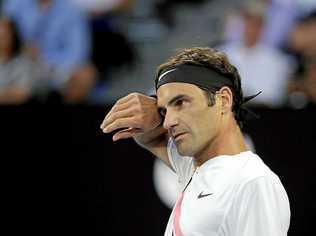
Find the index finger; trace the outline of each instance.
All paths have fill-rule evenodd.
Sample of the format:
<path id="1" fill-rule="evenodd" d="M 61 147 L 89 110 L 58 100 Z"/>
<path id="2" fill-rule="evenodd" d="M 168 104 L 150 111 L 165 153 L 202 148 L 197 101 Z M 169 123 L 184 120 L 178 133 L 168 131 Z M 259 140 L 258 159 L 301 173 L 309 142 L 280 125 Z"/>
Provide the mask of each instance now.
<path id="1" fill-rule="evenodd" d="M 109 133 L 115 130 L 123 129 L 128 128 L 141 129 L 142 124 L 139 121 L 133 117 L 128 117 L 126 118 L 121 118 L 117 119 L 113 122 L 104 128 L 103 131 L 105 133 Z"/>
<path id="2" fill-rule="evenodd" d="M 105 128 L 116 120 L 122 118 L 133 117 L 135 114 L 135 109 L 134 109 L 131 107 L 129 107 L 129 108 L 117 111 L 114 112 L 107 116 L 107 118 L 105 118 L 101 126 L 101 129 L 105 129 Z"/>
<path id="3" fill-rule="evenodd" d="M 126 110 L 130 108 L 132 104 L 132 101 L 131 100 L 127 100 L 123 103 L 119 104 L 116 103 L 112 108 L 107 114 L 102 122 L 101 126 L 99 127 L 102 129 L 104 129 L 108 121 L 109 117 L 111 117 L 113 113 L 120 112 Z"/>

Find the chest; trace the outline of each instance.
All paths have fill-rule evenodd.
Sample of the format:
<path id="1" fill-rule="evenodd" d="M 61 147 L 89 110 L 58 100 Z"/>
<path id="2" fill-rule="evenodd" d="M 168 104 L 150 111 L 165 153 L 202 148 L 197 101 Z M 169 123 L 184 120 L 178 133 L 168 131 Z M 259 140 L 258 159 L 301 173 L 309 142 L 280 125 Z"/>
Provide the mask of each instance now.
<path id="1" fill-rule="evenodd" d="M 227 212 L 231 206 L 234 197 L 234 193 L 233 188 L 229 186 L 219 189 L 213 187 L 208 183 L 199 178 L 195 178 L 193 177 L 192 181 L 187 187 L 185 191 L 181 206 L 180 224 L 183 232 L 185 236 L 192 235 L 216 235 L 217 232 L 222 223 Z"/>

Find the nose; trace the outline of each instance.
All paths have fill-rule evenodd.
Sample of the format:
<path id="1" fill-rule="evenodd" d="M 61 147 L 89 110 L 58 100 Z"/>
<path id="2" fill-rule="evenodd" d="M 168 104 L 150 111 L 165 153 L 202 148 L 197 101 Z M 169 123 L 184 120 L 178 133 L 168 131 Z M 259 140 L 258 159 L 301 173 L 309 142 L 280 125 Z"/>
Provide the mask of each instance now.
<path id="1" fill-rule="evenodd" d="M 172 128 L 173 128 L 178 125 L 178 118 L 175 112 L 169 111 L 167 111 L 164 118 L 163 127 L 168 130 Z"/>

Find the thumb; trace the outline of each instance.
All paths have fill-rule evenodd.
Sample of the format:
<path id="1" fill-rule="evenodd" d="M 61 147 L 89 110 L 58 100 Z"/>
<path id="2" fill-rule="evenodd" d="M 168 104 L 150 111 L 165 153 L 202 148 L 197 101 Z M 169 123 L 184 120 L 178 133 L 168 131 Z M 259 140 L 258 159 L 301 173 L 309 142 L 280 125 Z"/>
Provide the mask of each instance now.
<path id="1" fill-rule="evenodd" d="M 125 139 L 130 138 L 135 134 L 140 132 L 140 129 L 134 128 L 126 128 L 128 129 L 121 130 L 114 134 L 112 138 L 113 141 L 116 141 L 120 139 Z"/>

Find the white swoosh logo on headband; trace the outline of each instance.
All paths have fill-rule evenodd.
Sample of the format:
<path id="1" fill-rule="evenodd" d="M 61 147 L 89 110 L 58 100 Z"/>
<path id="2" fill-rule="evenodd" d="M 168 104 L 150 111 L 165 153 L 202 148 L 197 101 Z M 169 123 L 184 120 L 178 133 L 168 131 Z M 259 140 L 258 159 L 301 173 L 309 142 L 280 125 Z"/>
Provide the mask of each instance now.
<path id="1" fill-rule="evenodd" d="M 159 82 L 163 77 L 169 73 L 174 71 L 178 69 L 177 68 L 173 68 L 175 69 L 172 69 L 163 73 L 163 75 L 162 73 L 158 79 Z"/>

